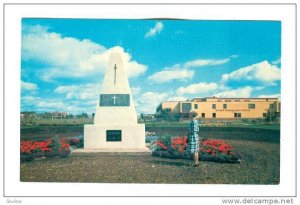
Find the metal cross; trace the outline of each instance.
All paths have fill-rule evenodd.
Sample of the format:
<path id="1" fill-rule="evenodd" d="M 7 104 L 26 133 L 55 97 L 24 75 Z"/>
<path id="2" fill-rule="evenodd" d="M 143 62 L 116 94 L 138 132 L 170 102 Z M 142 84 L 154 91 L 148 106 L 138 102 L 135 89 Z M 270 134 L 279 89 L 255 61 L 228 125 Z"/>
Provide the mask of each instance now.
<path id="1" fill-rule="evenodd" d="M 112 97 L 114 101 L 114 106 L 116 103 L 116 98 L 119 98 L 114 95 L 113 97 Z"/>
<path id="2" fill-rule="evenodd" d="M 114 70 L 115 72 L 114 75 L 115 73 L 114 78 L 114 84 L 116 84 L 116 73 L 117 67 L 115 63 Z"/>

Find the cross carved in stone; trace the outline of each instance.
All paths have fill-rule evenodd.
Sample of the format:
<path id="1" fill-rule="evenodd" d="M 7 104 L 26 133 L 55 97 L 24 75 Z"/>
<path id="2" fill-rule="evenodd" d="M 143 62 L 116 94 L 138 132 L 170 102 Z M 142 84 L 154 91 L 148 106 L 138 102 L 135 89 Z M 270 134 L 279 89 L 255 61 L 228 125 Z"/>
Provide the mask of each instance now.
<path id="1" fill-rule="evenodd" d="M 114 101 L 114 106 L 116 103 L 116 98 L 119 98 L 114 95 L 113 97 L 112 97 Z"/>

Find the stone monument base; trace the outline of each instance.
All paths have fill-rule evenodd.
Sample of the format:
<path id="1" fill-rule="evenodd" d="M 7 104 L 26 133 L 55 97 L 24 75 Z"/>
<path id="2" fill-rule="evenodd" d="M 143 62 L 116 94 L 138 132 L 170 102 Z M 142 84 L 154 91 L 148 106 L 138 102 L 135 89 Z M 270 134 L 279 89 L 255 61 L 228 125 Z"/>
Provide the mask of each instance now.
<path id="1" fill-rule="evenodd" d="M 141 150 L 145 149 L 145 124 L 131 124 L 127 125 L 84 125 L 84 149 L 88 149 L 92 150 L 97 149 L 113 150 L 120 149 L 118 150 L 127 149 L 141 149 Z"/>

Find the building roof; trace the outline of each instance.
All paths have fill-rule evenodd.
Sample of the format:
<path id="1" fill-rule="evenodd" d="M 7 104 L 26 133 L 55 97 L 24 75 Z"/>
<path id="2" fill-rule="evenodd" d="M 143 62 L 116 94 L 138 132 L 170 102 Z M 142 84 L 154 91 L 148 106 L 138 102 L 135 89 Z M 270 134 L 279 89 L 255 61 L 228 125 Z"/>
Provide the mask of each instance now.
<path id="1" fill-rule="evenodd" d="M 246 97 L 235 98 L 223 97 L 219 98 L 214 96 L 212 97 L 206 97 L 202 98 L 198 97 L 200 98 L 197 97 L 192 99 L 191 101 L 198 100 L 198 99 L 202 100 L 211 99 L 223 99 L 227 100 L 232 99 L 234 100 L 239 99 L 273 99 L 275 100 L 279 98 L 269 97 L 253 97 L 245 98 Z"/>
<path id="2" fill-rule="evenodd" d="M 183 101 L 177 100 L 179 101 L 161 101 L 164 102 L 188 102 L 203 101 L 207 101 L 205 100 L 210 99 L 227 100 L 260 100 L 267 99 L 274 100 L 278 100 L 278 98 L 274 97 L 253 97 L 247 98 L 243 97 L 237 98 L 231 98 L 223 97 L 219 98 L 214 96 L 210 97 L 203 97 L 205 98 L 197 97 L 190 100 L 188 99 Z"/>

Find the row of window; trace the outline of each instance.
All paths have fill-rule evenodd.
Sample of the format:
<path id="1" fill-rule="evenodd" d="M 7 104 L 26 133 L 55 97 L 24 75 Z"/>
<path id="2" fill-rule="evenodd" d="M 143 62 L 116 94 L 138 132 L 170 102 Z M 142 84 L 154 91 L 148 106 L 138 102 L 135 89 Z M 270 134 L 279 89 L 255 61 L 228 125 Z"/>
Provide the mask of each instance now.
<path id="1" fill-rule="evenodd" d="M 255 109 L 255 104 L 248 104 L 248 108 L 251 109 Z M 194 109 L 198 109 L 198 104 L 194 104 Z M 216 104 L 212 104 L 212 109 L 216 109 Z M 227 109 L 227 104 L 223 104 L 223 109 Z"/>
<path id="2" fill-rule="evenodd" d="M 241 113 L 234 113 L 234 118 L 241 118 L 242 117 Z M 205 113 L 201 113 L 201 118 L 205 118 L 206 117 Z M 216 113 L 212 113 L 212 118 L 216 118 L 217 117 Z M 263 118 L 267 117 L 267 113 L 263 113 L 263 117 L 262 115 Z"/>
<path id="3" fill-rule="evenodd" d="M 255 109 L 255 104 L 251 103 L 248 104 L 248 109 Z M 194 109 L 198 109 L 198 104 L 194 104 Z M 212 109 L 216 109 L 216 104 L 212 104 Z M 223 104 L 223 109 L 227 109 L 227 104 Z M 273 104 L 270 104 L 269 108 L 270 106 L 270 109 L 273 109 Z"/>
<path id="4" fill-rule="evenodd" d="M 191 103 L 182 103 L 182 111 L 183 113 L 187 113 L 190 112 L 190 111 L 192 107 Z M 255 109 L 256 107 L 254 103 L 249 103 L 248 105 L 248 109 Z M 194 106 L 193 106 L 195 110 L 199 108 L 198 104 L 194 104 Z M 228 109 L 228 108 L 227 104 L 223 104 L 223 109 Z M 212 104 L 212 109 L 217 109 L 216 104 Z M 272 104 L 270 104 L 269 107 L 271 109 L 273 109 L 274 105 Z"/>
<path id="5" fill-rule="evenodd" d="M 251 101 L 246 99 L 244 100 L 239 100 L 241 99 L 233 100 L 220 100 L 220 99 L 216 101 L 221 102 L 223 101 L 228 102 L 242 102 L 240 101 L 244 102 L 248 102 Z M 264 100 L 267 101 L 269 101 L 269 99 Z M 260 101 L 262 101 L 261 99 Z"/>

